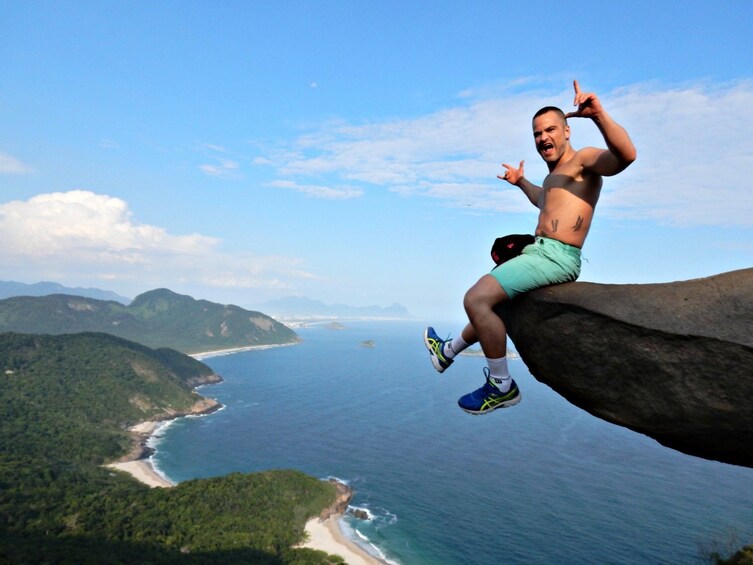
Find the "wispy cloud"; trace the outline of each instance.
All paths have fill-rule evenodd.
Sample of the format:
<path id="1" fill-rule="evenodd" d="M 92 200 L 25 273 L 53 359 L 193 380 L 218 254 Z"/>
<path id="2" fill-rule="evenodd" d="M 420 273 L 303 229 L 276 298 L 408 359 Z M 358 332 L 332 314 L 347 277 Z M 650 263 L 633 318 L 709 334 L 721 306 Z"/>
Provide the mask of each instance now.
<path id="1" fill-rule="evenodd" d="M 293 285 L 293 281 L 315 277 L 302 269 L 299 261 L 289 257 L 238 255 L 222 252 L 220 239 L 200 234 L 175 235 L 160 227 L 141 223 L 135 220 L 126 202 L 118 198 L 83 190 L 42 194 L 25 201 L 14 201 L 0 205 L 0 263 L 15 273 L 25 273 L 28 278 L 44 279 L 55 276 L 65 280 L 88 279 L 116 280 L 145 287 L 172 286 L 176 283 L 201 282 L 207 286 L 229 288 L 284 288 Z"/>
<path id="2" fill-rule="evenodd" d="M 331 200 L 345 200 L 359 197 L 363 195 L 363 190 L 356 188 L 345 187 L 333 188 L 325 186 L 315 185 L 304 185 L 289 181 L 280 180 L 270 182 L 266 185 L 271 187 L 287 189 L 302 193 L 310 197 Z"/>
<path id="3" fill-rule="evenodd" d="M 527 177 L 539 183 L 547 171 L 535 151 L 530 130 L 530 116 L 541 106 L 552 104 L 567 108 L 572 102 L 572 91 L 568 88 L 550 94 L 517 92 L 479 100 L 412 119 L 353 124 L 340 121 L 327 123 L 295 140 L 286 148 L 266 155 L 256 163 L 274 167 L 288 188 L 324 186 L 378 186 L 407 196 L 434 198 L 451 205 L 514 211 L 522 209 L 517 194 L 513 199 L 506 194 L 516 192 L 496 179 L 502 161 L 513 164 L 525 159 Z M 753 175 L 753 145 L 746 129 L 753 116 L 753 80 L 720 85 L 698 84 L 672 88 L 644 83 L 598 94 L 609 111 L 628 130 L 638 147 L 639 159 L 625 173 L 606 181 L 600 212 L 607 215 L 679 225 L 753 225 L 753 192 L 746 188 Z M 574 146 L 605 145 L 594 125 L 587 120 L 571 119 Z"/>
<path id="4" fill-rule="evenodd" d="M 235 161 L 227 159 L 220 159 L 214 164 L 204 164 L 199 166 L 199 169 L 207 175 L 225 179 L 230 179 L 239 178 L 239 163 Z"/>
<path id="5" fill-rule="evenodd" d="M 120 148 L 120 144 L 110 139 L 102 139 L 99 143 L 99 147 L 103 149 L 112 150 L 118 149 Z"/>
<path id="6" fill-rule="evenodd" d="M 203 150 L 207 150 L 215 152 L 219 152 L 222 153 L 226 151 L 226 148 L 222 146 L 204 142 L 206 143 L 203 143 L 199 144 L 199 148 Z"/>
<path id="7" fill-rule="evenodd" d="M 27 174 L 33 172 L 33 168 L 28 165 L 17 158 L 7 154 L 0 153 L 0 174 L 7 174 L 18 175 Z"/>
<path id="8" fill-rule="evenodd" d="M 747 125 L 753 118 L 753 80 L 718 86 L 704 84 L 672 89 L 656 89 L 649 85 L 640 85 L 614 92 L 609 102 L 614 112 L 629 130 L 639 151 L 639 158 L 624 175 L 608 181 L 602 203 L 610 214 L 633 219 L 651 219 L 664 223 L 683 226 L 710 225 L 753 226 L 753 192 L 748 187 L 753 174 L 753 145 L 747 132 Z"/>

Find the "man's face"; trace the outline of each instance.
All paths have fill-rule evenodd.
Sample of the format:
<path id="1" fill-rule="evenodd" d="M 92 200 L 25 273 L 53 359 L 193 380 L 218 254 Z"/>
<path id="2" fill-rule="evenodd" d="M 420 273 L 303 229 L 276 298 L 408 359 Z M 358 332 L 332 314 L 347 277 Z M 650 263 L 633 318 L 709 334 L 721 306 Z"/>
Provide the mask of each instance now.
<path id="1" fill-rule="evenodd" d="M 556 163 L 560 159 L 567 149 L 569 144 L 570 129 L 561 116 L 555 112 L 548 112 L 537 117 L 533 121 L 533 133 L 537 151 L 547 163 Z"/>

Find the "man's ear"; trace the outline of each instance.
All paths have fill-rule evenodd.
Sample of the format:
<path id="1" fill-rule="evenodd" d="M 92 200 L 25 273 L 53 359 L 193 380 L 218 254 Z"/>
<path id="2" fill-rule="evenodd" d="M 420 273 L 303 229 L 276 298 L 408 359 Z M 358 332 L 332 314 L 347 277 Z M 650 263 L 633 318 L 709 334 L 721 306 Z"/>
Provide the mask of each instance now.
<path id="1" fill-rule="evenodd" d="M 570 135 L 570 126 L 567 124 L 566 124 L 564 129 L 566 140 L 569 141 Z"/>

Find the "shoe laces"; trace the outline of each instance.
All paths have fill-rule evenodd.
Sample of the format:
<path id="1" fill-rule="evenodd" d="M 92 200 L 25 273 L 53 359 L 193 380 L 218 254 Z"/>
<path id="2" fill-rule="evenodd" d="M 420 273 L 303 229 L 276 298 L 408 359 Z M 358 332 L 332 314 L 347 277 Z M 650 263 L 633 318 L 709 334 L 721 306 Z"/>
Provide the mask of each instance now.
<path id="1" fill-rule="evenodd" d="M 497 394 L 503 394 L 499 388 L 495 383 L 495 379 L 491 377 L 490 369 L 488 367 L 484 367 L 483 371 L 486 378 L 486 382 L 484 388 L 486 392 L 491 392 Z"/>
<path id="2" fill-rule="evenodd" d="M 439 354 L 443 357 L 445 357 L 445 354 L 444 350 L 445 344 L 451 343 L 451 338 L 450 334 L 445 340 L 442 340 L 436 332 L 435 333 L 437 339 L 434 344 L 434 351 Z M 451 344 L 447 347 L 451 348 Z"/>

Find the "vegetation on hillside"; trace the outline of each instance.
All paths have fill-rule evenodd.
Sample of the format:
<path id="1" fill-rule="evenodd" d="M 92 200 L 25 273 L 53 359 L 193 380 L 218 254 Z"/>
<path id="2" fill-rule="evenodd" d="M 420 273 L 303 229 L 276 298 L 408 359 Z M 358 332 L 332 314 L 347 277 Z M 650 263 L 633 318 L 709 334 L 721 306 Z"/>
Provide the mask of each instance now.
<path id="1" fill-rule="evenodd" d="M 231 305 L 223 305 L 178 294 L 166 289 L 159 289 L 139 295 L 129 306 L 116 302 L 61 294 L 37 297 L 21 296 L 0 300 L 0 332 L 13 332 L 54 335 L 84 332 L 105 332 L 152 347 L 168 347 L 186 353 L 194 353 L 250 346 L 294 343 L 299 340 L 295 332 L 266 315 Z"/>
<path id="2" fill-rule="evenodd" d="M 303 539 L 304 523 L 327 507 L 335 498 L 334 486 L 296 471 L 279 471 L 188 481 L 169 489 L 151 489 L 120 472 L 102 468 L 103 464 L 126 453 L 131 441 L 127 428 L 135 422 L 190 408 L 199 397 L 188 384 L 211 375 L 211 370 L 200 362 L 166 350 L 158 351 L 105 334 L 84 334 L 53 336 L 0 333 L 0 563 L 257 563 L 268 564 L 339 563 L 339 559 L 317 551 L 292 547 Z"/>

